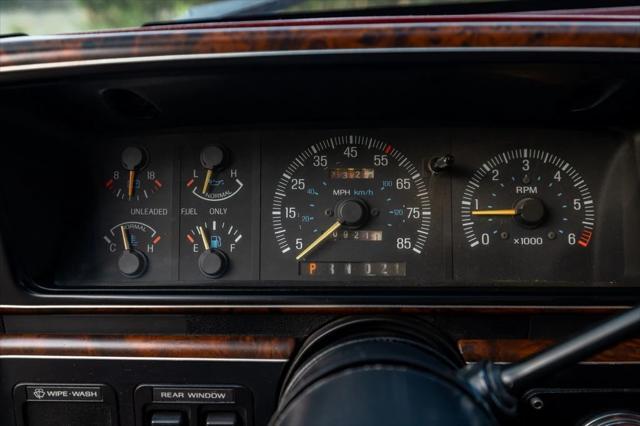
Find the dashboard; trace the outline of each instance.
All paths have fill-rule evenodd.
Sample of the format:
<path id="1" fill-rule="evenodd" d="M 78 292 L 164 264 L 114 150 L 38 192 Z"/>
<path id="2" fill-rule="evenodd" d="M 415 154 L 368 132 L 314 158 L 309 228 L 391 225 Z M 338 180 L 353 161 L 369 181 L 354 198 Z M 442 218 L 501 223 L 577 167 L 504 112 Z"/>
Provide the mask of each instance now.
<path id="1" fill-rule="evenodd" d="M 19 426 L 283 425 L 412 424 L 432 420 L 438 424 L 479 424 L 488 413 L 488 424 L 600 426 L 615 423 L 638 424 L 639 310 L 622 313 L 640 300 L 640 135 L 638 119 L 640 84 L 638 8 L 513 14 L 380 16 L 154 25 L 137 29 L 45 37 L 15 36 L 0 39 L 0 116 L 4 142 L 0 165 L 0 408 L 4 421 Z M 622 315 L 595 327 L 610 314 Z"/>
<path id="2" fill-rule="evenodd" d="M 498 285 L 623 286 L 638 274 L 624 254 L 635 234 L 623 231 L 632 218 L 622 207 L 628 194 L 638 190 L 618 185 L 622 176 L 634 173 L 635 146 L 623 133 L 567 129 L 450 127 L 446 128 L 357 128 L 227 131 L 203 129 L 114 138 L 89 144 L 70 143 L 63 158 L 51 152 L 25 153 L 39 169 L 54 156 L 62 169 L 70 171 L 68 191 L 39 191 L 40 179 L 21 179 L 34 205 L 57 206 L 57 218 L 50 217 L 48 237 L 55 235 L 55 244 L 37 258 L 49 260 L 46 268 L 26 269 L 31 283 L 50 288 L 143 287 L 225 287 L 334 286 L 461 286 Z M 29 233 L 30 214 L 22 211 L 10 221 L 26 221 L 23 226 L 6 229 L 9 236 L 31 249 L 43 235 Z M 77 158 L 87 159 L 77 166 Z"/>

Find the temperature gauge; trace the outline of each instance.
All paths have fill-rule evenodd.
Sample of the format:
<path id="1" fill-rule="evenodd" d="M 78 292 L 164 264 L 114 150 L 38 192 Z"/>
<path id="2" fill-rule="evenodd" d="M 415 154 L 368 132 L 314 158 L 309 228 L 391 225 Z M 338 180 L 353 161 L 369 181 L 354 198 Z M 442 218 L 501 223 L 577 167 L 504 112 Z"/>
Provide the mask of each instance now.
<path id="1" fill-rule="evenodd" d="M 113 260 L 121 274 L 128 278 L 139 278 L 147 272 L 150 262 L 149 257 L 154 255 L 157 246 L 160 242 L 162 238 L 155 229 L 146 224 L 138 222 L 125 222 L 112 227 L 103 238 L 106 244 L 107 254 L 115 260 Z"/>

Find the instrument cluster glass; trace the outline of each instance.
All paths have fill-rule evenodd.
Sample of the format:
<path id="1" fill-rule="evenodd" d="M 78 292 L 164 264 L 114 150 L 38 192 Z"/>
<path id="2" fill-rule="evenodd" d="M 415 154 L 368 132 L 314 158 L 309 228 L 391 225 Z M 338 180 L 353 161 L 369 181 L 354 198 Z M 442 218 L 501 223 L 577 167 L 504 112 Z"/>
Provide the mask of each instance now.
<path id="1" fill-rule="evenodd" d="M 535 130 L 437 129 L 299 130 L 293 131 L 231 132 L 194 132 L 103 141 L 94 151 L 97 166 L 87 173 L 95 191 L 87 200 L 93 206 L 90 220 L 75 219 L 75 237 L 64 248 L 78 260 L 58 268 L 55 281 L 58 286 L 106 285 L 127 286 L 195 286 L 245 288 L 256 287 L 350 285 L 452 286 L 488 285 L 616 283 L 620 259 L 601 255 L 601 246 L 621 251 L 621 228 L 609 225 L 604 233 L 602 222 L 612 211 L 601 199 L 621 196 L 617 191 L 604 189 L 622 143 L 612 135 L 569 131 Z"/>

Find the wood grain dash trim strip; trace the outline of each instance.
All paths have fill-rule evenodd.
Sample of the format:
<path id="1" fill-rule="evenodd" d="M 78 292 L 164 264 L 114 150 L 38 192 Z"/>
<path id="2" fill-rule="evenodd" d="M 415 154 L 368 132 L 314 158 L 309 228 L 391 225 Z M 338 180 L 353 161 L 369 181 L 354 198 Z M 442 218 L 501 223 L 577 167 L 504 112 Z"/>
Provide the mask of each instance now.
<path id="1" fill-rule="evenodd" d="M 117 32 L 93 34 L 65 35 L 32 38 L 22 37 L 0 40 L 0 68 L 22 65 L 162 56 L 273 52 L 327 51 L 365 49 L 431 48 L 436 49 L 467 48 L 596 48 L 640 49 L 640 26 L 632 22 L 555 22 L 531 22 L 514 20 L 513 22 L 463 22 L 362 24 L 313 26 L 283 26 L 240 28 L 216 28 Z"/>
<path id="2" fill-rule="evenodd" d="M 39 356 L 56 357 L 95 357 L 130 358 L 214 359 L 285 360 L 291 356 L 295 346 L 295 339 L 286 337 L 190 335 L 79 335 L 34 334 L 8 334 L 0 336 L 0 357 L 35 357 Z"/>
<path id="3" fill-rule="evenodd" d="M 462 355 L 466 362 L 477 362 L 483 360 L 490 360 L 495 362 L 508 363 L 516 362 L 524 359 L 552 345 L 555 341 L 549 340 L 507 339 L 488 340 L 480 339 L 463 339 L 458 341 L 458 347 Z M 624 342 L 589 359 L 586 363 L 640 363 L 640 338 L 635 338 Z"/>

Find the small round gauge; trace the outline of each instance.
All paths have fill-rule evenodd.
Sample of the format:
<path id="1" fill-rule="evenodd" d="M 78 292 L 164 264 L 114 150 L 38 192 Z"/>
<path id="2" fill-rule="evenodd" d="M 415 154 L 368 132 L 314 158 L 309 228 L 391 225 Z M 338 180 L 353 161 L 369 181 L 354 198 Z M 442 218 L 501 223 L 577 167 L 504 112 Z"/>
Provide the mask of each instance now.
<path id="1" fill-rule="evenodd" d="M 310 146 L 295 157 L 283 171 L 275 189 L 271 210 L 273 235 L 282 254 L 300 261 L 317 260 L 331 261 L 325 265 L 310 264 L 302 267 L 325 268 L 335 276 L 342 275 L 353 276 L 358 269 L 368 276 L 389 274 L 393 271 L 404 271 L 402 264 L 379 262 L 406 259 L 407 255 L 417 256 L 423 253 L 430 230 L 431 214 L 429 191 L 418 168 L 403 154 L 388 143 L 369 137 L 352 135 L 330 138 Z M 358 260 L 368 262 L 364 264 L 350 262 Z"/>
<path id="2" fill-rule="evenodd" d="M 218 202 L 228 200 L 237 194 L 244 186 L 236 168 L 228 167 L 231 164 L 230 153 L 223 145 L 208 145 L 201 150 L 199 159 L 201 168 L 193 169 L 192 175 L 187 179 L 186 186 L 194 196 L 202 200 L 212 202 Z"/>
<path id="3" fill-rule="evenodd" d="M 230 257 L 234 255 L 242 243 L 243 235 L 237 227 L 224 221 L 216 220 L 212 220 L 199 225 L 197 225 L 188 231 L 186 238 L 194 258 L 194 263 L 197 263 L 199 271 L 207 278 L 220 278 L 228 271 L 230 264 Z"/>
<path id="4" fill-rule="evenodd" d="M 119 167 L 115 168 L 104 184 L 105 188 L 113 194 L 116 198 L 131 201 L 133 200 L 138 201 L 148 199 L 160 190 L 164 186 L 157 172 L 149 167 L 149 157 L 147 151 L 141 147 L 129 146 L 124 149 L 121 154 L 121 163 Z"/>
<path id="5" fill-rule="evenodd" d="M 556 155 L 537 149 L 516 149 L 501 153 L 487 161 L 476 171 L 466 185 L 461 202 L 461 220 L 464 236 L 470 248 L 480 248 L 484 246 L 505 245 L 516 247 L 559 245 L 580 248 L 587 248 L 592 240 L 595 224 L 595 207 L 593 198 L 586 182 L 574 167 Z"/>
<path id="6" fill-rule="evenodd" d="M 146 224 L 139 222 L 124 222 L 114 226 L 102 237 L 106 244 L 107 252 L 109 255 L 114 257 L 118 269 L 126 278 L 138 278 L 144 275 L 147 271 L 149 264 L 149 256 L 153 255 L 156 250 L 156 246 L 160 243 L 161 237 L 156 230 Z"/>

